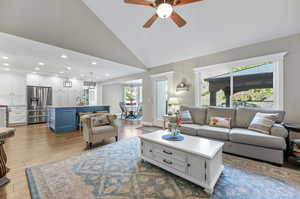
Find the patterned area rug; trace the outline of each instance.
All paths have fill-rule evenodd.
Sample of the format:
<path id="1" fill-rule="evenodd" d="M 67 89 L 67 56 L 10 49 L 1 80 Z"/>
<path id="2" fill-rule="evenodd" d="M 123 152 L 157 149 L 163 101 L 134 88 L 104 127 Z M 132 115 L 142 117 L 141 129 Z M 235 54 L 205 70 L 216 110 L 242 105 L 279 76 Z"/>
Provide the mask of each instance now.
<path id="1" fill-rule="evenodd" d="M 140 146 L 140 142 L 138 138 L 134 137 L 101 147 L 92 151 L 57 162 L 27 169 L 26 172 L 31 194 L 33 199 L 143 199 L 199 199 L 203 198 L 224 199 L 292 199 L 300 198 L 300 191 L 297 185 L 300 185 L 300 172 L 273 166 L 267 164 L 228 155 L 224 155 L 225 168 L 215 188 L 214 193 L 210 196 L 205 193 L 202 188 L 146 162 L 141 162 L 139 156 Z"/>

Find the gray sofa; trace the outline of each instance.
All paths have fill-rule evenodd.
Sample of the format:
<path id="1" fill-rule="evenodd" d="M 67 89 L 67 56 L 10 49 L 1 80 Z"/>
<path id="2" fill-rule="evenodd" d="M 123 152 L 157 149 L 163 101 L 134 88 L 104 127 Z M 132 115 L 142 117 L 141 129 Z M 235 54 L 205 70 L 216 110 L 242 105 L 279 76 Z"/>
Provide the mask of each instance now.
<path id="1" fill-rule="evenodd" d="M 222 141 L 224 143 L 223 151 L 230 153 L 279 164 L 283 164 L 284 158 L 284 152 L 287 146 L 286 141 L 288 134 L 287 130 L 280 124 L 284 121 L 285 112 L 283 111 L 248 108 L 233 108 L 205 107 L 197 107 L 181 106 L 180 110 L 189 110 L 193 120 L 193 124 L 181 124 L 180 130 L 184 134 Z M 268 113 L 278 113 L 279 115 L 278 119 L 271 129 L 270 135 L 268 135 L 247 129 L 252 120 L 257 112 Z M 209 121 L 211 116 L 226 117 L 232 118 L 232 129 L 208 126 Z"/>

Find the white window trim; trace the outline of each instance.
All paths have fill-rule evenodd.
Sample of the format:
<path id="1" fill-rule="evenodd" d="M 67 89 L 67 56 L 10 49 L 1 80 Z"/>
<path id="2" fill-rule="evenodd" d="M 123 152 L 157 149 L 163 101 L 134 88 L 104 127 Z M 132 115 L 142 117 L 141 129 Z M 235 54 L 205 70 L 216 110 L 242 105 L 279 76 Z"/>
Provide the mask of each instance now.
<path id="1" fill-rule="evenodd" d="M 224 63 L 206 66 L 202 67 L 198 67 L 193 69 L 195 74 L 195 104 L 196 106 L 200 106 L 201 102 L 200 93 L 201 95 L 201 74 L 203 71 L 213 69 L 211 68 L 226 67 L 230 68 L 237 67 L 247 65 L 252 65 L 264 63 L 271 62 L 274 64 L 274 70 L 273 74 L 274 74 L 273 80 L 274 94 L 275 108 L 284 110 L 284 59 L 288 52 L 282 52 L 280 53 L 279 53 L 263 56 L 247 59 Z"/>

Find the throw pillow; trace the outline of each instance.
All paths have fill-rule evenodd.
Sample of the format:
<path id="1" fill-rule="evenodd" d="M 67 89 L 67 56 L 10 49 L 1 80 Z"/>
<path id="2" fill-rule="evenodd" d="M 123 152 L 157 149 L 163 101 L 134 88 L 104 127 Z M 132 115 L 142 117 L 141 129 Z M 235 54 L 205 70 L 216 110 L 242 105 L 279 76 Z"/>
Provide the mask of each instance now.
<path id="1" fill-rule="evenodd" d="M 180 111 L 180 115 L 182 119 L 181 123 L 184 124 L 189 124 L 193 123 L 192 117 L 189 111 L 190 110 L 186 110 L 184 111 Z"/>
<path id="2" fill-rule="evenodd" d="M 104 116 L 96 116 L 91 118 L 92 125 L 93 127 L 97 127 L 107 125 L 111 124 L 110 123 L 106 115 L 102 115 Z"/>
<path id="3" fill-rule="evenodd" d="M 216 117 L 211 117 L 210 120 L 209 125 L 211 126 L 220 127 L 227 128 L 231 128 L 231 122 L 232 118 Z"/>
<path id="4" fill-rule="evenodd" d="M 262 113 L 258 112 L 253 119 L 248 128 L 248 129 L 260 132 L 266 134 L 270 134 L 270 132 L 271 128 L 279 116 L 278 114 L 272 114 Z"/>

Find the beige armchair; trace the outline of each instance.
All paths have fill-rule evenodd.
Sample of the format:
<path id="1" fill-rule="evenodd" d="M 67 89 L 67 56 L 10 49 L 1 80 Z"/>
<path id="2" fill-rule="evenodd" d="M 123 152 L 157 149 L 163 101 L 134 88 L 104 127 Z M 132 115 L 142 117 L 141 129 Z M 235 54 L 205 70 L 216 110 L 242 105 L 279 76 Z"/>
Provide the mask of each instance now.
<path id="1" fill-rule="evenodd" d="M 91 114 L 82 116 L 81 119 L 83 123 L 83 133 L 84 139 L 87 143 L 87 147 L 91 149 L 93 145 L 94 144 L 102 142 L 104 139 L 114 137 L 116 138 L 116 141 L 118 141 L 118 127 L 116 123 L 117 116 L 115 115 L 104 113 L 97 113 L 95 114 Z M 95 127 L 93 120 L 98 117 L 106 117 L 108 120 L 109 124 L 100 126 L 96 125 Z"/>

